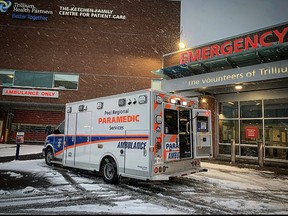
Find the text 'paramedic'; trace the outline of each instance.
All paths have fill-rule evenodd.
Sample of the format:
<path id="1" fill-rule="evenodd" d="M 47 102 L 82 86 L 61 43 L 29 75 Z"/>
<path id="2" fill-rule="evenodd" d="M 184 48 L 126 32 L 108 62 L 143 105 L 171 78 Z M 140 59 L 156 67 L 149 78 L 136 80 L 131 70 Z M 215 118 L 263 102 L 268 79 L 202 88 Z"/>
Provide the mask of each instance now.
<path id="1" fill-rule="evenodd" d="M 99 125 L 100 124 L 114 123 L 118 123 L 135 122 L 139 122 L 139 119 L 140 115 L 127 115 L 125 116 L 106 117 L 100 118 L 98 120 Z"/>

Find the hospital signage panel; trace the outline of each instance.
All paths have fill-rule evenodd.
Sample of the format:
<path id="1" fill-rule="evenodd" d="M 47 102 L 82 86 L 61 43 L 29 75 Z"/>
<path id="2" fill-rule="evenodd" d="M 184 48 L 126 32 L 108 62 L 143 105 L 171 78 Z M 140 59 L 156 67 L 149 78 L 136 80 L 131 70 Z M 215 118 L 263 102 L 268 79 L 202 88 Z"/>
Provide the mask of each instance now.
<path id="1" fill-rule="evenodd" d="M 11 96 L 20 96 L 33 97 L 37 97 L 54 98 L 58 98 L 59 96 L 59 92 L 57 91 L 36 90 L 22 89 L 14 89 L 4 88 L 2 92 L 2 95 Z"/>
<path id="2" fill-rule="evenodd" d="M 288 78 L 288 60 L 279 61 L 275 62 L 256 65 L 246 67 L 242 69 L 233 69 L 197 75 L 181 78 L 169 80 L 163 80 L 163 88 L 165 91 L 169 91 L 186 90 L 202 88 L 216 86 L 226 85 L 238 83 L 259 81 L 286 78 Z"/>
<path id="3" fill-rule="evenodd" d="M 239 36 L 229 38 L 223 41 L 217 41 L 213 43 L 203 45 L 198 47 L 185 49 L 183 50 L 167 54 L 163 56 L 163 68 L 181 64 L 188 64 L 193 62 L 202 61 L 213 58 L 218 57 L 228 56 L 232 54 L 244 52 L 252 49 L 256 50 L 261 47 L 266 47 L 273 46 L 276 44 L 280 44 L 284 43 L 288 41 L 288 24 L 286 23 L 279 26 L 265 29 L 261 30 L 257 32 L 246 33 L 245 35 L 237 35 Z"/>

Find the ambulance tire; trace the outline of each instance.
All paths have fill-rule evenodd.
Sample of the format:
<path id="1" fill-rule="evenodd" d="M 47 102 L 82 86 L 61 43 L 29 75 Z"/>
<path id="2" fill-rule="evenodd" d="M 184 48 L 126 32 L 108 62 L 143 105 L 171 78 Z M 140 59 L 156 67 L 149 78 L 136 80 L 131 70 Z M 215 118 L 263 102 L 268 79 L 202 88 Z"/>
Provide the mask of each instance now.
<path id="1" fill-rule="evenodd" d="M 117 184 L 119 183 L 119 179 L 117 173 L 117 167 L 115 162 L 112 158 L 108 158 L 108 157 L 104 159 L 101 166 L 101 174 L 103 178 L 103 180 L 107 183 Z"/>
<path id="2" fill-rule="evenodd" d="M 53 154 L 53 150 L 50 148 L 49 147 L 46 151 L 45 156 L 45 161 L 47 165 L 52 166 Z"/>

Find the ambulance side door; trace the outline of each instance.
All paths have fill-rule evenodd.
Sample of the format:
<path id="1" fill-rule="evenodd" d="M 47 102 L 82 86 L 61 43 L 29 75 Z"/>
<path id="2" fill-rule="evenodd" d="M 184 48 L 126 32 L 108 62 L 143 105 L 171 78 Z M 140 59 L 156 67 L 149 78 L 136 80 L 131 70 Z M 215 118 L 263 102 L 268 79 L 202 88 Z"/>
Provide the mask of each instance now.
<path id="1" fill-rule="evenodd" d="M 69 113 L 68 115 L 66 129 L 67 132 L 65 140 L 64 153 L 64 164 L 70 166 L 74 166 L 75 164 L 75 154 L 76 136 L 76 130 L 77 118 L 77 114 L 75 113 Z"/>

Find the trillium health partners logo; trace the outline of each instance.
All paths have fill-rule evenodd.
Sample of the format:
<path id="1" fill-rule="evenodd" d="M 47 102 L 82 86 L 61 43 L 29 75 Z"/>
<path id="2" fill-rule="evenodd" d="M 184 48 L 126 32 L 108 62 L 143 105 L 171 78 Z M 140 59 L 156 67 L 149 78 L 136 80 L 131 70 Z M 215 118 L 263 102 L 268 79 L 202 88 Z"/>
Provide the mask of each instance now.
<path id="1" fill-rule="evenodd" d="M 0 0 L 0 12 L 4 13 L 11 7 L 12 3 L 11 1 L 5 0 Z"/>

